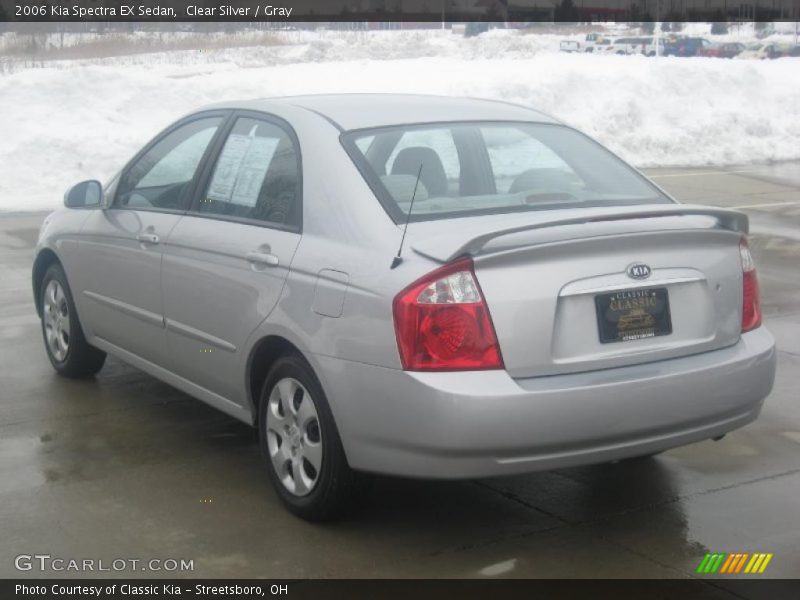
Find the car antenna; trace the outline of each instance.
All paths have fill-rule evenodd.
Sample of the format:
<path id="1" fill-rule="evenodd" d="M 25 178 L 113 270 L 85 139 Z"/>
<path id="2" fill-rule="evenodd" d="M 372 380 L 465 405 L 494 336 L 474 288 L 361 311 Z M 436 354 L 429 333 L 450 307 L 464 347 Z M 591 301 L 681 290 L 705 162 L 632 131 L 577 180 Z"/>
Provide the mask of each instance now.
<path id="1" fill-rule="evenodd" d="M 397 255 L 393 258 L 390 269 L 394 269 L 402 263 L 402 252 L 407 230 L 410 220 L 418 186 L 420 181 L 423 163 L 421 162 L 412 195 L 412 196 L 400 244 Z"/>

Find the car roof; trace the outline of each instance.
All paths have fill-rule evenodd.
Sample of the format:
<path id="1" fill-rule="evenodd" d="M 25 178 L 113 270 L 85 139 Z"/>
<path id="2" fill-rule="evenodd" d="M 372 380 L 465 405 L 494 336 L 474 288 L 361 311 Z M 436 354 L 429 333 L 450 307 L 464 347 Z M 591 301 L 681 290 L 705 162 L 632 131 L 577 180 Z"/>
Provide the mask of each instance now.
<path id="1" fill-rule="evenodd" d="M 244 109 L 268 112 L 281 108 L 293 107 L 300 108 L 319 114 L 342 130 L 349 130 L 416 123 L 467 121 L 521 121 L 547 123 L 558 123 L 556 119 L 528 107 L 497 100 L 415 94 L 348 93 L 294 96 L 219 103 L 204 109 L 215 108 Z"/>

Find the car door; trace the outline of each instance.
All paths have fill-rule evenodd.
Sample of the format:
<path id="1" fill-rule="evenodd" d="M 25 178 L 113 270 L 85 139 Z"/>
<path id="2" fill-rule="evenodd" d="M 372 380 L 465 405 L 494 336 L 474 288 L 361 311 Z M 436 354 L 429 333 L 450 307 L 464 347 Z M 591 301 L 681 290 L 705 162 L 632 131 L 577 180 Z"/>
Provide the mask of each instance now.
<path id="1" fill-rule="evenodd" d="M 186 210 L 200 165 L 227 114 L 218 112 L 199 115 L 180 122 L 164 132 L 140 152 L 121 173 L 109 190 L 110 206 L 103 210 L 93 211 L 82 229 L 79 250 L 81 268 L 78 277 L 81 314 L 89 336 L 99 338 L 121 349 L 158 364 L 164 363 L 166 345 L 161 290 L 161 259 L 163 243 Z"/>
<path id="2" fill-rule="evenodd" d="M 173 371 L 219 396 L 241 406 L 245 405 L 243 371 L 245 346 L 249 336 L 273 309 L 279 298 L 301 235 L 301 168 L 299 144 L 291 128 L 284 121 L 257 113 L 238 112 L 230 123 L 213 160 L 209 161 L 198 187 L 191 209 L 172 230 L 164 251 L 162 285 L 167 336 Z"/>

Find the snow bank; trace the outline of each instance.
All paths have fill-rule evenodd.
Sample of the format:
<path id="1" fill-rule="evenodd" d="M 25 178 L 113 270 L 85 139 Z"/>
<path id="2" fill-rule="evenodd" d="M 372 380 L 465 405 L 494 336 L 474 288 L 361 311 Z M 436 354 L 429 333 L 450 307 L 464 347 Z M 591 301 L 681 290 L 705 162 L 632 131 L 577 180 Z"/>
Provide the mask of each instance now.
<path id="1" fill-rule="evenodd" d="M 326 92 L 414 92 L 498 98 L 535 107 L 585 131 L 637 166 L 717 165 L 800 159 L 800 59 L 753 61 L 575 55 L 542 50 L 542 37 L 499 32 L 468 40 L 425 33 L 365 35 L 359 50 L 337 40 L 302 40 L 277 48 L 223 50 L 216 56 L 170 63 L 171 56 L 134 57 L 145 64 L 126 64 L 118 59 L 97 64 L 82 63 L 23 70 L 0 77 L 0 114 L 4 115 L 0 144 L 0 209 L 32 209 L 56 207 L 69 184 L 86 178 L 109 178 L 140 146 L 167 124 L 196 107 L 219 100 Z M 413 46 L 418 53 L 406 58 L 391 58 Z M 277 64 L 276 52 L 286 64 Z"/>

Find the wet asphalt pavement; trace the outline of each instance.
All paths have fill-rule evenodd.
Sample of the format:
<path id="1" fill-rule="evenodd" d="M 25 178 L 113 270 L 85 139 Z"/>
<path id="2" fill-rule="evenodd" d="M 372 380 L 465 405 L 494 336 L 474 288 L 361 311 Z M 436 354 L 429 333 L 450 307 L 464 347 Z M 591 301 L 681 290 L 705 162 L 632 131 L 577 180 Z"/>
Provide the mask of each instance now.
<path id="1" fill-rule="evenodd" d="M 670 451 L 655 458 L 484 481 L 437 483 L 378 478 L 364 511 L 344 522 L 320 527 L 293 518 L 281 507 L 262 470 L 254 433 L 246 426 L 111 357 L 96 379 L 75 382 L 56 376 L 46 358 L 31 297 L 30 268 L 41 214 L 0 214 L 0 577 L 81 576 L 73 572 L 18 572 L 13 565 L 15 555 L 36 553 L 71 559 L 160 558 L 193 559 L 195 571 L 170 575 L 198 577 L 692 577 L 706 552 L 770 552 L 775 556 L 761 577 L 800 576 L 800 163 L 773 166 L 649 170 L 657 182 L 682 201 L 743 208 L 751 217 L 753 249 L 759 269 L 766 324 L 777 338 L 779 351 L 776 384 L 759 420 L 717 442 L 709 441 Z M 724 598 L 726 577 L 722 576 L 709 589 Z M 164 576 L 163 572 L 122 572 L 116 576 Z"/>

